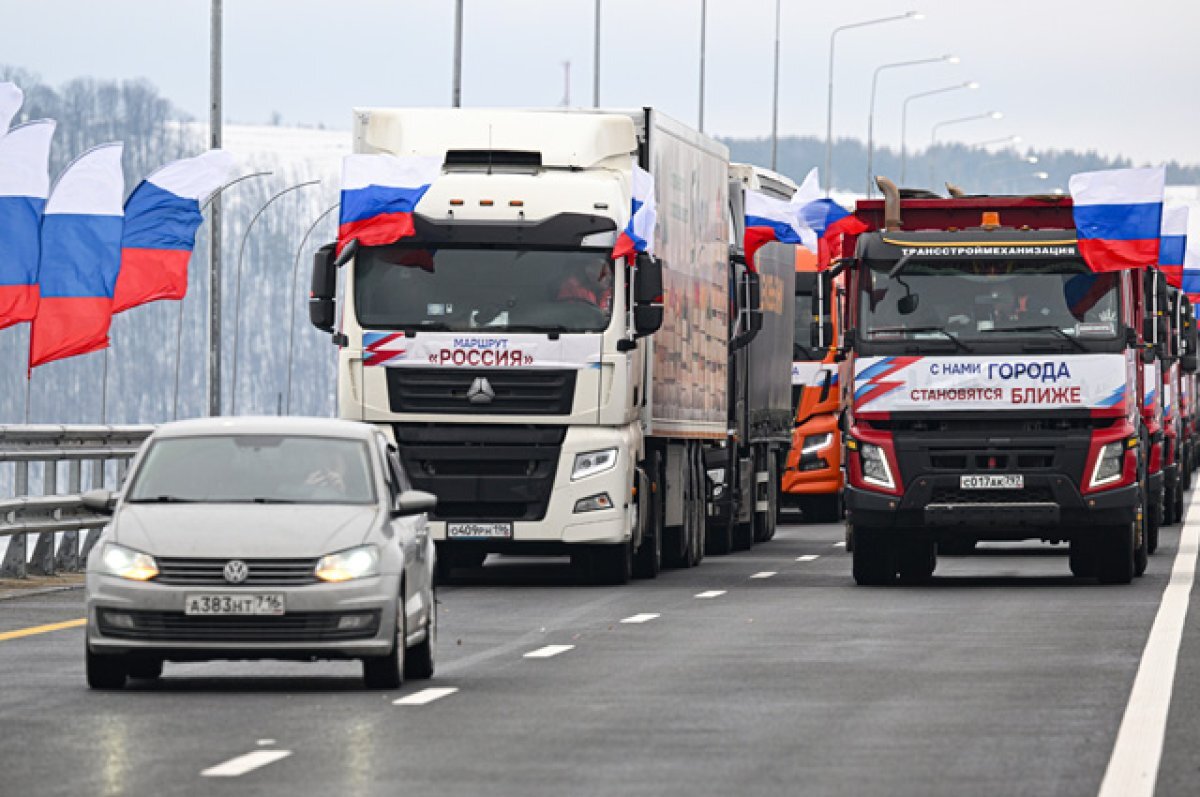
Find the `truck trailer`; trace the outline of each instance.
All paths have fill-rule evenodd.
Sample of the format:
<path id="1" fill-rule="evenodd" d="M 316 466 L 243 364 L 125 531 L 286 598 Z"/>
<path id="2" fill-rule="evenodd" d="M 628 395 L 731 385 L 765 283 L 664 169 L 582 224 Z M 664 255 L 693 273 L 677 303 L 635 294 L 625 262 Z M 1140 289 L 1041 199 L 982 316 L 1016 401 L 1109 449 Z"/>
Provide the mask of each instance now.
<path id="1" fill-rule="evenodd" d="M 387 247 L 360 247 L 345 263 L 338 360 L 338 415 L 381 425 L 392 438 L 415 486 L 440 497 L 430 525 L 443 578 L 458 566 L 480 566 L 488 554 L 568 555 L 592 580 L 619 584 L 633 573 L 652 578 L 662 565 L 697 565 L 703 556 L 708 489 L 703 452 L 726 441 L 730 292 L 728 276 L 728 152 L 724 145 L 650 108 L 612 111 L 468 110 L 363 108 L 354 112 L 353 152 L 441 157 L 445 166 L 414 212 L 415 234 Z M 652 256 L 614 261 L 610 255 L 633 210 L 632 179 L 636 164 L 654 175 L 658 220 Z M 339 262 L 328 249 L 314 262 L 312 316 L 318 326 L 333 331 Z"/>

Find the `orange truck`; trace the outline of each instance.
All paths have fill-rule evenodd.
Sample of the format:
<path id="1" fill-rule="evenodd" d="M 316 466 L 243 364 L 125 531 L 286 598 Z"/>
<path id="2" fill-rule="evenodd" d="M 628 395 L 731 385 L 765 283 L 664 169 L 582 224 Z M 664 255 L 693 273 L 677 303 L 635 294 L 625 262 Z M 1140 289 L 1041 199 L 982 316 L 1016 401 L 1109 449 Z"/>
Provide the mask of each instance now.
<path id="1" fill-rule="evenodd" d="M 799 245 L 796 249 L 795 321 L 792 370 L 792 403 L 795 408 L 795 422 L 791 444 L 781 482 L 780 508 L 799 509 L 805 522 L 839 522 L 843 515 L 842 443 L 839 420 L 845 404 L 845 379 L 836 347 L 839 294 L 839 282 L 830 282 L 818 273 L 816 256 Z M 820 318 L 835 320 L 821 325 Z"/>

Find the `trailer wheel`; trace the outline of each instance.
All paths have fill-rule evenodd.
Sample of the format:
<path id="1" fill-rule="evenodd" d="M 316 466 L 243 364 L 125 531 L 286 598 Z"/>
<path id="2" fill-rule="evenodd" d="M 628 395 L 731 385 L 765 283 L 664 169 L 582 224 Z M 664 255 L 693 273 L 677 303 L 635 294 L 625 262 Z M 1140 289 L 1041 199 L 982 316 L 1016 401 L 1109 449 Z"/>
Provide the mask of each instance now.
<path id="1" fill-rule="evenodd" d="M 1135 575 L 1135 522 L 1108 527 L 1102 528 L 1099 533 L 1098 570 L 1097 574 L 1101 583 L 1110 584 L 1129 584 Z"/>
<path id="2" fill-rule="evenodd" d="M 893 583 L 897 570 L 896 553 L 893 541 L 882 529 L 855 525 L 853 532 L 854 544 L 852 570 L 854 580 L 858 585 L 867 586 L 887 585 Z"/>
<path id="3" fill-rule="evenodd" d="M 776 508 L 778 501 L 778 475 L 774 456 L 760 450 L 755 453 L 755 467 L 756 479 L 753 490 L 755 504 L 753 513 L 754 535 L 754 542 L 766 542 L 774 537 L 776 530 Z M 760 512 L 758 505 L 760 498 L 760 484 L 757 480 L 757 474 L 760 469 L 766 470 L 767 479 L 765 485 L 765 497 L 766 508 Z"/>
<path id="4" fill-rule="evenodd" d="M 692 533 L 689 538 L 690 542 L 690 559 L 689 566 L 698 566 L 703 560 L 705 553 L 705 543 L 708 515 L 708 484 L 707 477 L 703 464 L 703 454 L 699 445 L 694 445 L 691 451 L 692 495 L 691 509 L 693 514 Z"/>

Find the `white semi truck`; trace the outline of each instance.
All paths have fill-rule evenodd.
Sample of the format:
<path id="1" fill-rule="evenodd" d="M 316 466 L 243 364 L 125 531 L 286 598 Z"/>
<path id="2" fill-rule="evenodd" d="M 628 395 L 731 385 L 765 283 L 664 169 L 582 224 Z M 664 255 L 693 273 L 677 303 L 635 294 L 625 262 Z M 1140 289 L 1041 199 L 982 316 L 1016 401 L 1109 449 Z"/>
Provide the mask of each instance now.
<path id="1" fill-rule="evenodd" d="M 312 321 L 338 340 L 338 415 L 379 424 L 392 436 L 414 485 L 440 497 L 431 525 L 443 577 L 457 566 L 478 566 L 489 553 L 569 555 L 596 581 L 623 583 L 633 574 L 652 578 L 662 565 L 688 567 L 702 560 L 709 491 L 703 451 L 725 441 L 730 302 L 728 272 L 728 154 L 725 146 L 649 108 L 626 111 L 561 111 L 356 109 L 354 152 L 443 157 L 443 170 L 415 210 L 415 235 L 390 246 L 359 248 L 345 264 L 340 325 L 335 329 L 338 270 L 331 247 L 317 254 L 313 276 Z M 632 266 L 609 256 L 632 212 L 632 174 L 635 163 L 653 174 L 658 202 L 654 257 L 639 255 Z"/>

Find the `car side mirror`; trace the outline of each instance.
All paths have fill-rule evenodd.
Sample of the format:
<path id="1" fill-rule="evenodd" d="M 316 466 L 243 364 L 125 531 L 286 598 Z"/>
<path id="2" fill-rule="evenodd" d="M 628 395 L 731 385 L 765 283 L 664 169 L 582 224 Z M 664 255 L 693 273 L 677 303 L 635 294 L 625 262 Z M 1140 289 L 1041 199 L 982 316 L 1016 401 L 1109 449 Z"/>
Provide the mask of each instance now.
<path id="1" fill-rule="evenodd" d="M 98 489 L 87 491 L 81 495 L 81 502 L 85 508 L 100 514 L 111 515 L 115 508 L 117 497 L 112 491 Z"/>
<path id="2" fill-rule="evenodd" d="M 434 511 L 437 504 L 437 497 L 430 493 L 418 490 L 409 490 L 401 493 L 397 498 L 391 514 L 395 517 L 411 516 Z"/>
<path id="3" fill-rule="evenodd" d="M 336 322 L 337 263 L 335 259 L 336 248 L 334 244 L 329 244 L 320 248 L 314 256 L 309 307 L 310 323 L 319 330 L 333 334 Z"/>
<path id="4" fill-rule="evenodd" d="M 637 255 L 633 289 L 635 333 L 637 337 L 644 337 L 655 333 L 661 328 L 663 317 L 663 276 L 662 261 L 644 253 Z"/>

